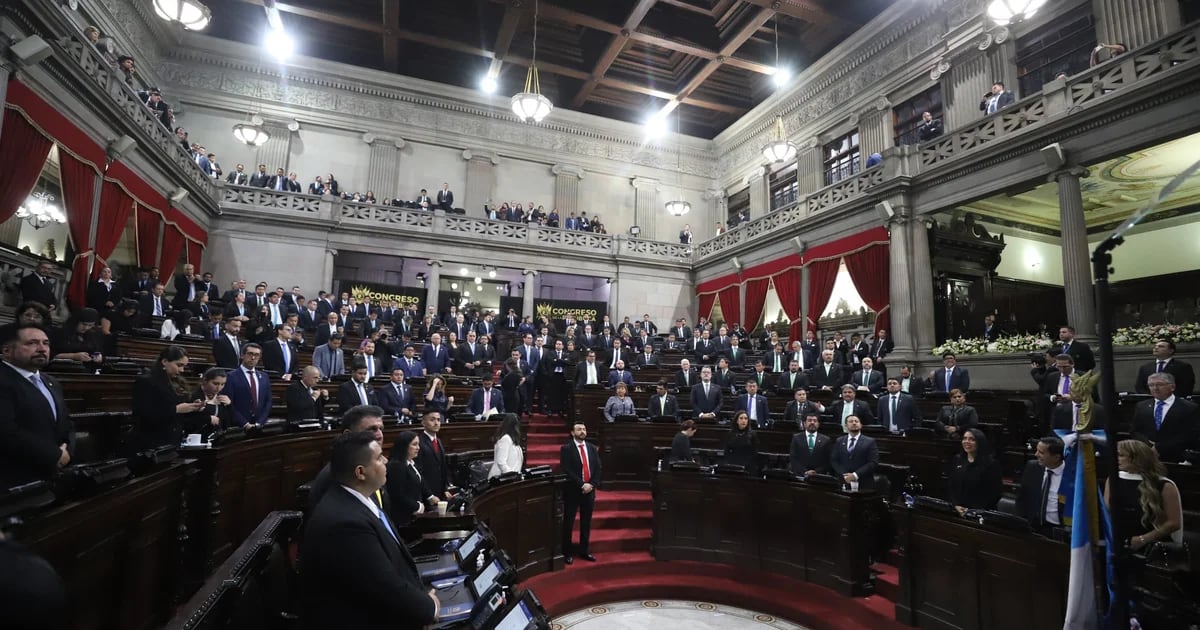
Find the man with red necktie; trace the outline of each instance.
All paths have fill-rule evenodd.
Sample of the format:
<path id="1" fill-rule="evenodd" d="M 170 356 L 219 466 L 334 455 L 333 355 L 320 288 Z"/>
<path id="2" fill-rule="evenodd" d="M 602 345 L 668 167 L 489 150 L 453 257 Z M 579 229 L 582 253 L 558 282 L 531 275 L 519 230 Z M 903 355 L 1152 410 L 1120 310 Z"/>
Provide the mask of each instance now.
<path id="1" fill-rule="evenodd" d="M 564 514 L 562 524 L 562 535 L 564 559 L 566 564 L 571 564 L 575 556 L 594 563 L 597 559 L 589 551 L 591 520 L 595 502 L 595 492 L 602 480 L 600 456 L 597 447 L 586 441 L 587 431 L 585 423 L 576 420 L 571 429 L 572 439 L 562 446 L 560 452 L 560 471 L 567 476 L 563 488 Z M 572 545 L 572 533 L 577 511 L 580 519 L 580 537 L 578 545 Z"/>

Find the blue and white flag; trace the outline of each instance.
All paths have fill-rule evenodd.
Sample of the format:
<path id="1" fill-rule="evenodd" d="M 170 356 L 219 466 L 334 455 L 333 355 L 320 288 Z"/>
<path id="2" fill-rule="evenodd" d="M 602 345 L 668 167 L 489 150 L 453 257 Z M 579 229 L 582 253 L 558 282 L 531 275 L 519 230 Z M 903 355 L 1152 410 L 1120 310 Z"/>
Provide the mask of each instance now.
<path id="1" fill-rule="evenodd" d="M 1106 574 L 1111 587 L 1112 563 L 1112 543 L 1109 517 L 1096 479 L 1095 452 L 1093 445 L 1087 441 L 1078 446 L 1078 434 L 1072 433 L 1063 436 L 1070 446 L 1066 452 L 1067 465 L 1063 479 L 1060 489 L 1070 510 L 1071 539 L 1070 548 L 1070 567 L 1066 615 L 1063 630 L 1098 630 L 1103 627 L 1096 598 L 1097 586 L 1093 558 L 1103 539 L 1106 553 Z M 1102 431 L 1092 433 L 1093 442 L 1103 443 L 1105 437 Z"/>

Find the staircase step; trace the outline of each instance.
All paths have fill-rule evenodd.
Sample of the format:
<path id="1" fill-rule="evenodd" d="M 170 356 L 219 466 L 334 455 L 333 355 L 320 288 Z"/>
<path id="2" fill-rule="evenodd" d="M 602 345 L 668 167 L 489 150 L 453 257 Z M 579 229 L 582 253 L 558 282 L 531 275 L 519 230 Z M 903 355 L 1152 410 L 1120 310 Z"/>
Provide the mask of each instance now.
<path id="1" fill-rule="evenodd" d="M 597 529 L 593 521 L 590 544 L 590 551 L 596 554 L 619 552 L 648 551 L 651 544 L 652 530 L 648 528 Z"/>
<path id="2" fill-rule="evenodd" d="M 890 548 L 881 562 L 894 567 L 899 567 L 900 559 L 899 550 L 895 548 Z"/>
<path id="3" fill-rule="evenodd" d="M 870 567 L 875 574 L 875 584 L 876 594 L 894 603 L 898 600 L 900 596 L 899 573 L 897 568 L 891 565 L 878 563 Z"/>
<path id="4" fill-rule="evenodd" d="M 652 524 L 652 514 L 645 510 L 598 510 L 593 513 L 592 523 L 593 531 L 613 529 L 649 529 Z"/>
<path id="5" fill-rule="evenodd" d="M 639 510 L 643 511 L 650 517 L 653 506 L 651 494 L 647 491 L 606 491 L 600 490 L 597 495 L 595 512 L 614 510 L 624 511 Z"/>
<path id="6" fill-rule="evenodd" d="M 527 446 L 540 445 L 553 445 L 556 449 L 561 447 L 561 445 L 567 441 L 560 434 L 540 433 L 528 433 L 526 436 L 526 442 Z"/>

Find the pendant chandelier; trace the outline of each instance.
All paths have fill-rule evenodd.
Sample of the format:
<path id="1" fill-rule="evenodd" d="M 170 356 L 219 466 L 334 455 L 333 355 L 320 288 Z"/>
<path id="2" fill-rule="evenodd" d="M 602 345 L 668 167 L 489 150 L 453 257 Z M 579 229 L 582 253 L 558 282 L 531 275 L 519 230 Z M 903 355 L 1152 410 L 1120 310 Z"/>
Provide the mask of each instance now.
<path id="1" fill-rule="evenodd" d="M 782 116 L 777 116 L 771 140 L 762 149 L 762 153 L 767 161 L 773 164 L 786 163 L 794 160 L 798 152 L 798 146 L 786 138 Z"/>
<path id="2" fill-rule="evenodd" d="M 674 200 L 666 202 L 664 205 L 668 213 L 675 217 L 680 217 L 689 213 L 691 209 L 691 203 L 683 199 L 682 188 L 682 171 L 681 167 L 682 145 L 680 131 L 680 120 L 682 113 L 681 108 L 676 108 L 675 114 L 676 118 L 676 139 L 679 144 L 677 148 L 677 191 L 678 197 Z"/>
<path id="3" fill-rule="evenodd" d="M 208 7 L 196 0 L 153 0 L 153 6 L 156 14 L 162 19 L 172 22 L 179 22 L 185 29 L 197 31 L 204 30 L 211 20 L 211 12 Z"/>
<path id="4" fill-rule="evenodd" d="M 989 4 L 987 12 L 989 17 L 998 25 L 1003 26 L 1031 18 L 1045 4 L 1047 0 L 994 0 Z"/>
<path id="5" fill-rule="evenodd" d="M 264 129 L 262 117 L 257 114 L 249 113 L 247 122 L 235 124 L 232 128 L 232 132 L 236 140 L 241 143 L 251 147 L 259 147 L 266 143 L 270 138 L 270 134 Z M 261 83 L 259 83 L 257 92 L 261 97 Z"/>
<path id="6" fill-rule="evenodd" d="M 530 122 L 539 123 L 549 115 L 553 109 L 553 105 L 550 100 L 541 94 L 538 71 L 536 65 L 536 49 L 538 10 L 538 2 L 535 0 L 533 30 L 532 56 L 526 79 L 524 90 L 511 98 L 511 108 L 515 115 L 524 122 Z"/>

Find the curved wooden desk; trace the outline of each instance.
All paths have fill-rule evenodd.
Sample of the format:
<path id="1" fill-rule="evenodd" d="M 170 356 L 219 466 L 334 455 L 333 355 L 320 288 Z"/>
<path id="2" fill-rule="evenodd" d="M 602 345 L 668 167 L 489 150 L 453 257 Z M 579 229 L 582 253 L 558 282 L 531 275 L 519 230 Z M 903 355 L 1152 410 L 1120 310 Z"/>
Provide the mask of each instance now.
<path id="1" fill-rule="evenodd" d="M 509 554 L 518 570 L 518 578 L 522 580 L 544 572 L 558 570 L 564 567 L 561 539 L 562 506 L 561 495 L 564 475 L 554 475 L 545 477 L 514 482 L 491 488 L 473 500 L 472 509 L 478 520 L 488 525 L 496 537 L 497 545 Z"/>

